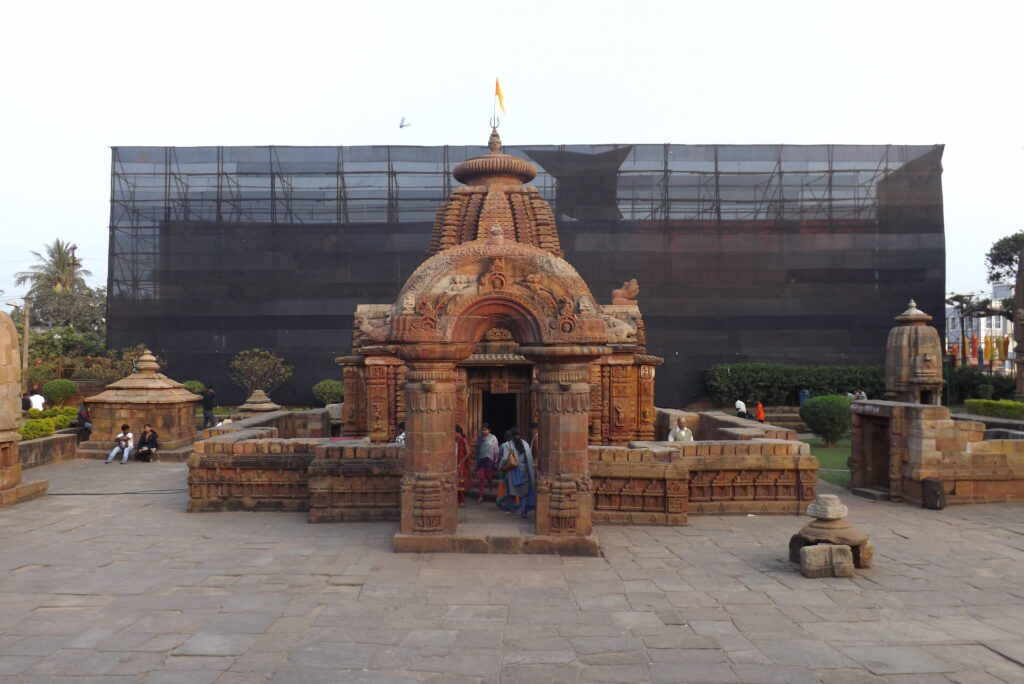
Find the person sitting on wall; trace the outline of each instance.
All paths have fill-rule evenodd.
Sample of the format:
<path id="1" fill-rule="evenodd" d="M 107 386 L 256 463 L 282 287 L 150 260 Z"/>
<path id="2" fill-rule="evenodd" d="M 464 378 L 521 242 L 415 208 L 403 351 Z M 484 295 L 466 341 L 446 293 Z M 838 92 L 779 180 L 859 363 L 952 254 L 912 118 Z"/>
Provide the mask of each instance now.
<path id="1" fill-rule="evenodd" d="M 44 410 L 45 404 L 45 398 L 40 394 L 38 389 L 33 389 L 32 393 L 29 397 L 30 403 L 31 404 L 30 408 L 41 410 Z"/>
<path id="2" fill-rule="evenodd" d="M 203 424 L 202 429 L 215 426 L 216 422 L 214 414 L 214 401 L 216 394 L 212 387 L 207 387 L 199 394 L 202 398 Z"/>
<path id="3" fill-rule="evenodd" d="M 115 458 L 119 451 L 123 454 L 121 464 L 126 464 L 133 449 L 133 435 L 129 430 L 129 424 L 123 424 L 121 427 L 121 433 L 115 436 L 114 441 L 115 445 L 105 462 L 107 465 Z"/>
<path id="4" fill-rule="evenodd" d="M 405 426 L 404 422 L 401 421 L 397 423 L 398 434 L 396 437 L 395 442 L 404 446 L 406 437 Z"/>
<path id="5" fill-rule="evenodd" d="M 146 424 L 141 434 L 136 453 L 137 460 L 144 462 L 150 462 L 154 457 L 158 448 L 158 434 L 153 430 L 149 424 Z"/>
<path id="6" fill-rule="evenodd" d="M 668 441 L 681 442 L 692 442 L 694 439 L 692 432 L 687 426 L 687 421 L 685 416 L 680 415 L 677 420 L 677 425 L 670 432 L 668 436 Z"/>
<path id="7" fill-rule="evenodd" d="M 85 438 L 86 442 L 90 438 L 92 429 L 91 416 L 88 410 L 87 405 L 83 403 L 80 407 L 76 419 L 70 424 L 74 427 L 78 427 L 86 432 Z"/>

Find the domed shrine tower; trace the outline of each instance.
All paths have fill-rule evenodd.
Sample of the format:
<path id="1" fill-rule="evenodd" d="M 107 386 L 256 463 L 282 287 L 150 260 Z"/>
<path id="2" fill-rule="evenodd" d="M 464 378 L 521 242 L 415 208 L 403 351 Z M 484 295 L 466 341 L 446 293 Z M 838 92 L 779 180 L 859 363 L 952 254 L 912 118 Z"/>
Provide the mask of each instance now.
<path id="1" fill-rule="evenodd" d="M 653 439 L 655 368 L 663 359 L 646 355 L 643 323 L 636 300 L 636 281 L 613 293 L 613 304 L 599 305 L 578 272 L 563 259 L 554 214 L 535 187 L 524 185 L 537 175 L 533 164 L 502 152 L 498 132 L 492 130 L 488 153 L 456 165 L 452 175 L 463 184 L 437 212 L 426 261 L 412 274 L 392 304 L 356 306 L 351 356 L 339 358 L 345 385 L 344 435 L 369 437 L 372 442 L 392 442 L 402 421 L 406 428 L 406 473 L 402 481 L 402 524 L 395 546 L 403 535 L 453 534 L 456 516 L 453 429 L 458 423 L 472 441 L 485 421 L 501 440 L 506 429 L 517 425 L 525 436 L 532 421 L 540 425 L 537 534 L 589 537 L 592 500 L 587 464 L 587 444 L 617 444 Z"/>

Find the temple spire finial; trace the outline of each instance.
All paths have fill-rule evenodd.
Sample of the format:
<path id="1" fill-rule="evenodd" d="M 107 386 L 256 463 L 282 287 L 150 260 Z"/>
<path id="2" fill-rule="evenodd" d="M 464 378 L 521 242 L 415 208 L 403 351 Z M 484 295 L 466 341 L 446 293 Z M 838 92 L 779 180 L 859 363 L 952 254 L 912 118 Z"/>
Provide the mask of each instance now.
<path id="1" fill-rule="evenodd" d="M 497 130 L 496 121 L 492 121 L 492 130 L 489 139 L 488 146 L 491 154 L 501 154 L 501 140 Z"/>

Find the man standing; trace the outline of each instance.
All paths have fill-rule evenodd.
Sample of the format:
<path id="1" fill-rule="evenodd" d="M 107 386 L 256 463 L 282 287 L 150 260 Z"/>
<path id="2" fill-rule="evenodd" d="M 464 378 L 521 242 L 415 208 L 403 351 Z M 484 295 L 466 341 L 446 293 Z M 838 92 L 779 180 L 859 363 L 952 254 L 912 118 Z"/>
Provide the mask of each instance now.
<path id="1" fill-rule="evenodd" d="M 203 420 L 203 424 L 202 429 L 215 426 L 216 422 L 214 414 L 214 401 L 216 394 L 212 387 L 207 387 L 199 394 L 202 398 Z"/>
<path id="2" fill-rule="evenodd" d="M 692 432 L 687 426 L 687 422 L 685 416 L 679 416 L 677 420 L 677 425 L 669 432 L 668 441 L 679 442 L 690 442 L 694 441 Z"/>
<path id="3" fill-rule="evenodd" d="M 478 477 L 478 503 L 482 504 L 485 482 L 489 488 L 493 483 L 494 466 L 497 462 L 499 453 L 499 446 L 497 438 L 492 434 L 488 423 L 482 423 L 481 432 L 476 442 L 476 461 Z"/>
<path id="4" fill-rule="evenodd" d="M 129 424 L 123 424 L 121 427 L 121 433 L 115 436 L 114 441 L 115 445 L 105 462 L 107 465 L 114 459 L 119 451 L 124 455 L 120 464 L 126 464 L 133 448 L 133 435 L 129 430 Z"/>
<path id="5" fill-rule="evenodd" d="M 45 399 L 39 392 L 38 388 L 34 388 L 29 398 L 32 409 L 44 410 L 45 403 Z"/>

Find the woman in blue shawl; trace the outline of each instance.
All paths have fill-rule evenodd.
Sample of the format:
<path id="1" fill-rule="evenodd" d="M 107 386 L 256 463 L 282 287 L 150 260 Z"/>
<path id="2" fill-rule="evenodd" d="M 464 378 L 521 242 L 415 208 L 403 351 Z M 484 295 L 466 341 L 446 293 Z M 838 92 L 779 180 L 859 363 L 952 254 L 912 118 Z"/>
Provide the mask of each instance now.
<path id="1" fill-rule="evenodd" d="M 499 470 L 504 471 L 509 494 L 520 498 L 520 513 L 523 518 L 527 517 L 528 510 L 535 507 L 536 475 L 531 451 L 529 446 L 520 436 L 518 428 L 512 428 L 512 443 L 514 450 L 510 449 L 503 455 L 499 465 Z M 515 453 L 517 465 L 510 469 L 506 470 L 509 459 Z"/>

